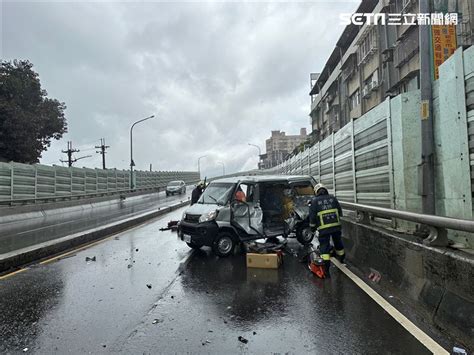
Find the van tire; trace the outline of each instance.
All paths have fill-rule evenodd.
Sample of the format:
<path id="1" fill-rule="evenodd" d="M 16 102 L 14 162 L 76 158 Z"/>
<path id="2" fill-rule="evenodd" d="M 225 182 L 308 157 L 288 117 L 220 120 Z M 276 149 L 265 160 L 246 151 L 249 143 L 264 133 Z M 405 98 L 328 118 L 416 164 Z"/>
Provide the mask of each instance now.
<path id="1" fill-rule="evenodd" d="M 235 242 L 234 235 L 227 231 L 219 232 L 213 242 L 212 247 L 214 254 L 220 257 L 226 257 L 232 254 L 234 250 L 236 244 Z"/>
<path id="2" fill-rule="evenodd" d="M 310 226 L 306 223 L 302 223 L 297 227 L 296 232 L 296 237 L 299 243 L 303 245 L 307 245 L 311 243 L 314 237 L 314 233 L 312 233 Z"/>

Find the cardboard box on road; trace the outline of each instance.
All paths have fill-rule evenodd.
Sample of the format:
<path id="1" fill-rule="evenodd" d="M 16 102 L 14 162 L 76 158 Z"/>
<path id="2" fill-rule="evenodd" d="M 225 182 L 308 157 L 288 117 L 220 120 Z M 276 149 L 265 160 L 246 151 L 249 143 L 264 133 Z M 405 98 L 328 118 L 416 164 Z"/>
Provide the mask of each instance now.
<path id="1" fill-rule="evenodd" d="M 250 268 L 257 268 L 274 269 L 278 269 L 282 262 L 282 258 L 280 254 L 274 253 L 263 254 L 253 253 L 246 253 L 247 267 Z"/>

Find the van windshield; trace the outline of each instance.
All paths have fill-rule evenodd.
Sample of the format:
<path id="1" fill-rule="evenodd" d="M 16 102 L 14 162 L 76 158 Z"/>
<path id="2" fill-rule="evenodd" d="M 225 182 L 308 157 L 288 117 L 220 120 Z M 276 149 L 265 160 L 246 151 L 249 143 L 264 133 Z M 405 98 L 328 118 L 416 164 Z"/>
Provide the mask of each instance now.
<path id="1" fill-rule="evenodd" d="M 223 205 L 227 203 L 236 184 L 230 183 L 211 183 L 204 191 L 197 203 L 206 204 L 214 204 Z"/>
<path id="2" fill-rule="evenodd" d="M 179 181 L 172 181 L 168 183 L 168 186 L 180 186 L 181 184 L 181 182 Z"/>

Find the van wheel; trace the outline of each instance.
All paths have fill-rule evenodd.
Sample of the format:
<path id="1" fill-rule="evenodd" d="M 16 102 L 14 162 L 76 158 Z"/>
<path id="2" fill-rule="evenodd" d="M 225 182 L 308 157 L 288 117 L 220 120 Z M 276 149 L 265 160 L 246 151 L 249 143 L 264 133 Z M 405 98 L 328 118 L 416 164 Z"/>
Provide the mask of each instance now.
<path id="1" fill-rule="evenodd" d="M 199 249 L 203 246 L 192 242 L 186 242 L 186 243 L 190 248 L 195 249 Z"/>
<path id="2" fill-rule="evenodd" d="M 296 237 L 299 243 L 303 245 L 307 245 L 311 243 L 313 239 L 314 235 L 309 225 L 305 223 L 303 223 L 298 226 L 296 230 Z"/>
<path id="3" fill-rule="evenodd" d="M 233 251 L 235 246 L 234 236 L 231 233 L 227 232 L 220 232 L 215 239 L 212 246 L 212 251 L 213 249 L 214 254 L 220 257 L 226 257 L 232 254 Z"/>

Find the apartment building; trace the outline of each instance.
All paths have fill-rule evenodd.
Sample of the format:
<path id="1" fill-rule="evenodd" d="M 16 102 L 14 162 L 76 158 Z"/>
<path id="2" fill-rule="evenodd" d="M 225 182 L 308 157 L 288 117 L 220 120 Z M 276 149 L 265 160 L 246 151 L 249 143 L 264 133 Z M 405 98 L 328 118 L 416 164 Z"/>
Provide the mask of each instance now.
<path id="1" fill-rule="evenodd" d="M 270 168 L 275 166 L 284 161 L 287 157 L 294 149 L 296 147 L 306 140 L 308 137 L 306 128 L 300 128 L 300 135 L 286 135 L 286 133 L 282 131 L 276 130 L 271 131 L 271 137 L 266 140 L 266 153 L 261 156 L 262 160 L 262 168 Z"/>
<path id="2" fill-rule="evenodd" d="M 311 118 L 311 141 L 320 141 L 349 122 L 363 115 L 388 97 L 419 88 L 419 37 L 418 24 L 414 20 L 413 23 L 396 25 L 365 23 L 361 25 L 349 24 L 344 30 L 321 72 L 310 74 Z M 460 16 L 457 27 L 457 46 L 472 46 L 474 35 L 474 5 L 472 0 L 434 0 L 435 11 L 454 12 Z M 355 13 L 364 13 L 385 14 L 385 19 L 390 14 L 419 14 L 419 0 L 363 0 Z"/>

